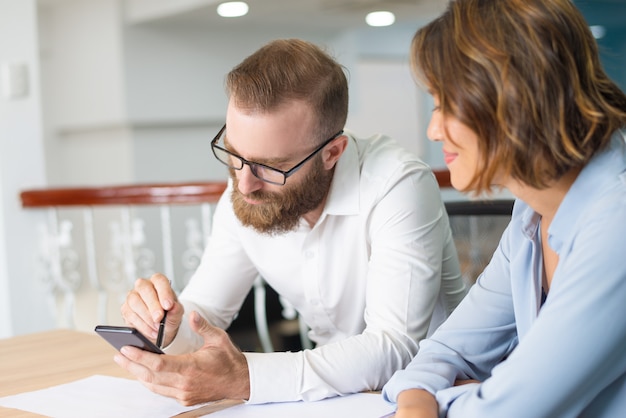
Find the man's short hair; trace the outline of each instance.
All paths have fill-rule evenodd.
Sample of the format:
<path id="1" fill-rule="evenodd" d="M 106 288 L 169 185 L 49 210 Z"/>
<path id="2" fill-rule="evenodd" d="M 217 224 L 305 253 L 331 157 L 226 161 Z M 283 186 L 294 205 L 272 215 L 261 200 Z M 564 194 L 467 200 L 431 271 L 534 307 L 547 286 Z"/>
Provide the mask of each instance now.
<path id="1" fill-rule="evenodd" d="M 238 108 L 256 112 L 272 112 L 289 101 L 298 100 L 307 103 L 316 114 L 318 131 L 315 136 L 320 141 L 343 129 L 347 118 L 348 106 L 348 87 L 344 68 L 320 48 L 312 43 L 298 39 L 282 39 L 270 42 L 248 57 L 227 75 L 226 89 L 230 98 Z"/>

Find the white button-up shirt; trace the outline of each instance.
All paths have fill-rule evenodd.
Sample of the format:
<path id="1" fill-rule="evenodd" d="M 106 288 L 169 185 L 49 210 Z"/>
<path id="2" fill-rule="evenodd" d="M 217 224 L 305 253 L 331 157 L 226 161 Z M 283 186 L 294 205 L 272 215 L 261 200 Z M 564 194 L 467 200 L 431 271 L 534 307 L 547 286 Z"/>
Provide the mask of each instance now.
<path id="1" fill-rule="evenodd" d="M 439 188 L 431 170 L 415 156 L 387 137 L 381 136 L 358 140 L 348 133 L 350 139 L 347 148 L 337 164 L 327 202 L 319 220 L 312 228 L 303 220 L 295 231 L 275 236 L 264 235 L 241 225 L 233 212 L 230 200 L 231 183 L 217 206 L 214 218 L 213 233 L 198 270 L 180 296 L 187 314 L 194 309 L 216 326 L 226 328 L 237 313 L 258 274 L 295 308 L 310 329 L 309 338 L 318 345 L 312 350 L 282 353 L 245 353 L 249 367 L 252 403 L 279 401 L 312 400 L 366 390 L 380 389 L 396 370 L 403 368 L 417 352 L 417 344 L 449 314 L 466 293 Z M 184 319 L 179 333 L 166 352 L 181 352 L 197 349 L 203 342 L 188 328 L 188 321 Z"/>

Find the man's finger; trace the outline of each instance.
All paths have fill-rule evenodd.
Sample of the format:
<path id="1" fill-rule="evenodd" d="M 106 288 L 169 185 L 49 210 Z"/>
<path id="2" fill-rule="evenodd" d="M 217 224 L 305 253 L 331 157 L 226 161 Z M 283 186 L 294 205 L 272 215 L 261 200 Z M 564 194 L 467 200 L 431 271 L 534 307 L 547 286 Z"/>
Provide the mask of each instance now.
<path id="1" fill-rule="evenodd" d="M 204 340 L 205 345 L 221 345 L 220 341 L 225 338 L 228 340 L 226 333 L 221 329 L 213 326 L 197 312 L 193 311 L 190 315 L 189 319 L 191 328 L 194 332 L 200 335 Z"/>
<path id="2" fill-rule="evenodd" d="M 169 310 L 173 307 L 176 300 L 177 300 L 176 295 L 171 286 L 171 281 L 167 277 L 159 273 L 157 273 L 151 276 L 150 280 L 156 290 L 161 307 L 165 310 Z"/>

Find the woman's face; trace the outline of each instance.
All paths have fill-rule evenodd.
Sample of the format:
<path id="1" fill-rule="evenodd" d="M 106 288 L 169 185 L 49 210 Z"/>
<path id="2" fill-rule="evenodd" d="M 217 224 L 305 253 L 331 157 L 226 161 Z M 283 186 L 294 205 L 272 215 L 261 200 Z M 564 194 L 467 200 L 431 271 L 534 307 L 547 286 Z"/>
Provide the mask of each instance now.
<path id="1" fill-rule="evenodd" d="M 438 98 L 433 95 L 435 105 L 427 131 L 427 135 L 430 140 L 442 142 L 443 146 L 444 160 L 450 172 L 452 186 L 458 190 L 465 190 L 474 176 L 478 169 L 479 160 L 478 137 L 472 130 L 453 116 L 448 115 L 444 116 L 441 110 Z"/>

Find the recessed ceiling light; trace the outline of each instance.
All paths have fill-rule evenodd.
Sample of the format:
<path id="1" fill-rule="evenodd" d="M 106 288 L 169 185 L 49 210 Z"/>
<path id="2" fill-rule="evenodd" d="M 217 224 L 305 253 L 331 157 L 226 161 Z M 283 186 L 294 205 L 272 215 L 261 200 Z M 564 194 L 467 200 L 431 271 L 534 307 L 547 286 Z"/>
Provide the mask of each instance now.
<path id="1" fill-rule="evenodd" d="M 374 12 L 368 13 L 365 19 L 368 25 L 373 26 L 379 27 L 392 25 L 395 21 L 395 16 L 392 12 L 386 11 L 376 11 Z"/>
<path id="2" fill-rule="evenodd" d="M 604 26 L 600 25 L 593 25 L 589 27 L 591 28 L 590 29 L 594 37 L 594 38 L 599 39 L 604 37 L 606 33 L 606 30 Z"/>
<path id="3" fill-rule="evenodd" d="M 225 17 L 238 17 L 246 15 L 248 13 L 249 7 L 247 3 L 243 2 L 235 1 L 237 2 L 227 2 L 219 4 L 217 8 L 217 12 L 220 16 Z"/>

